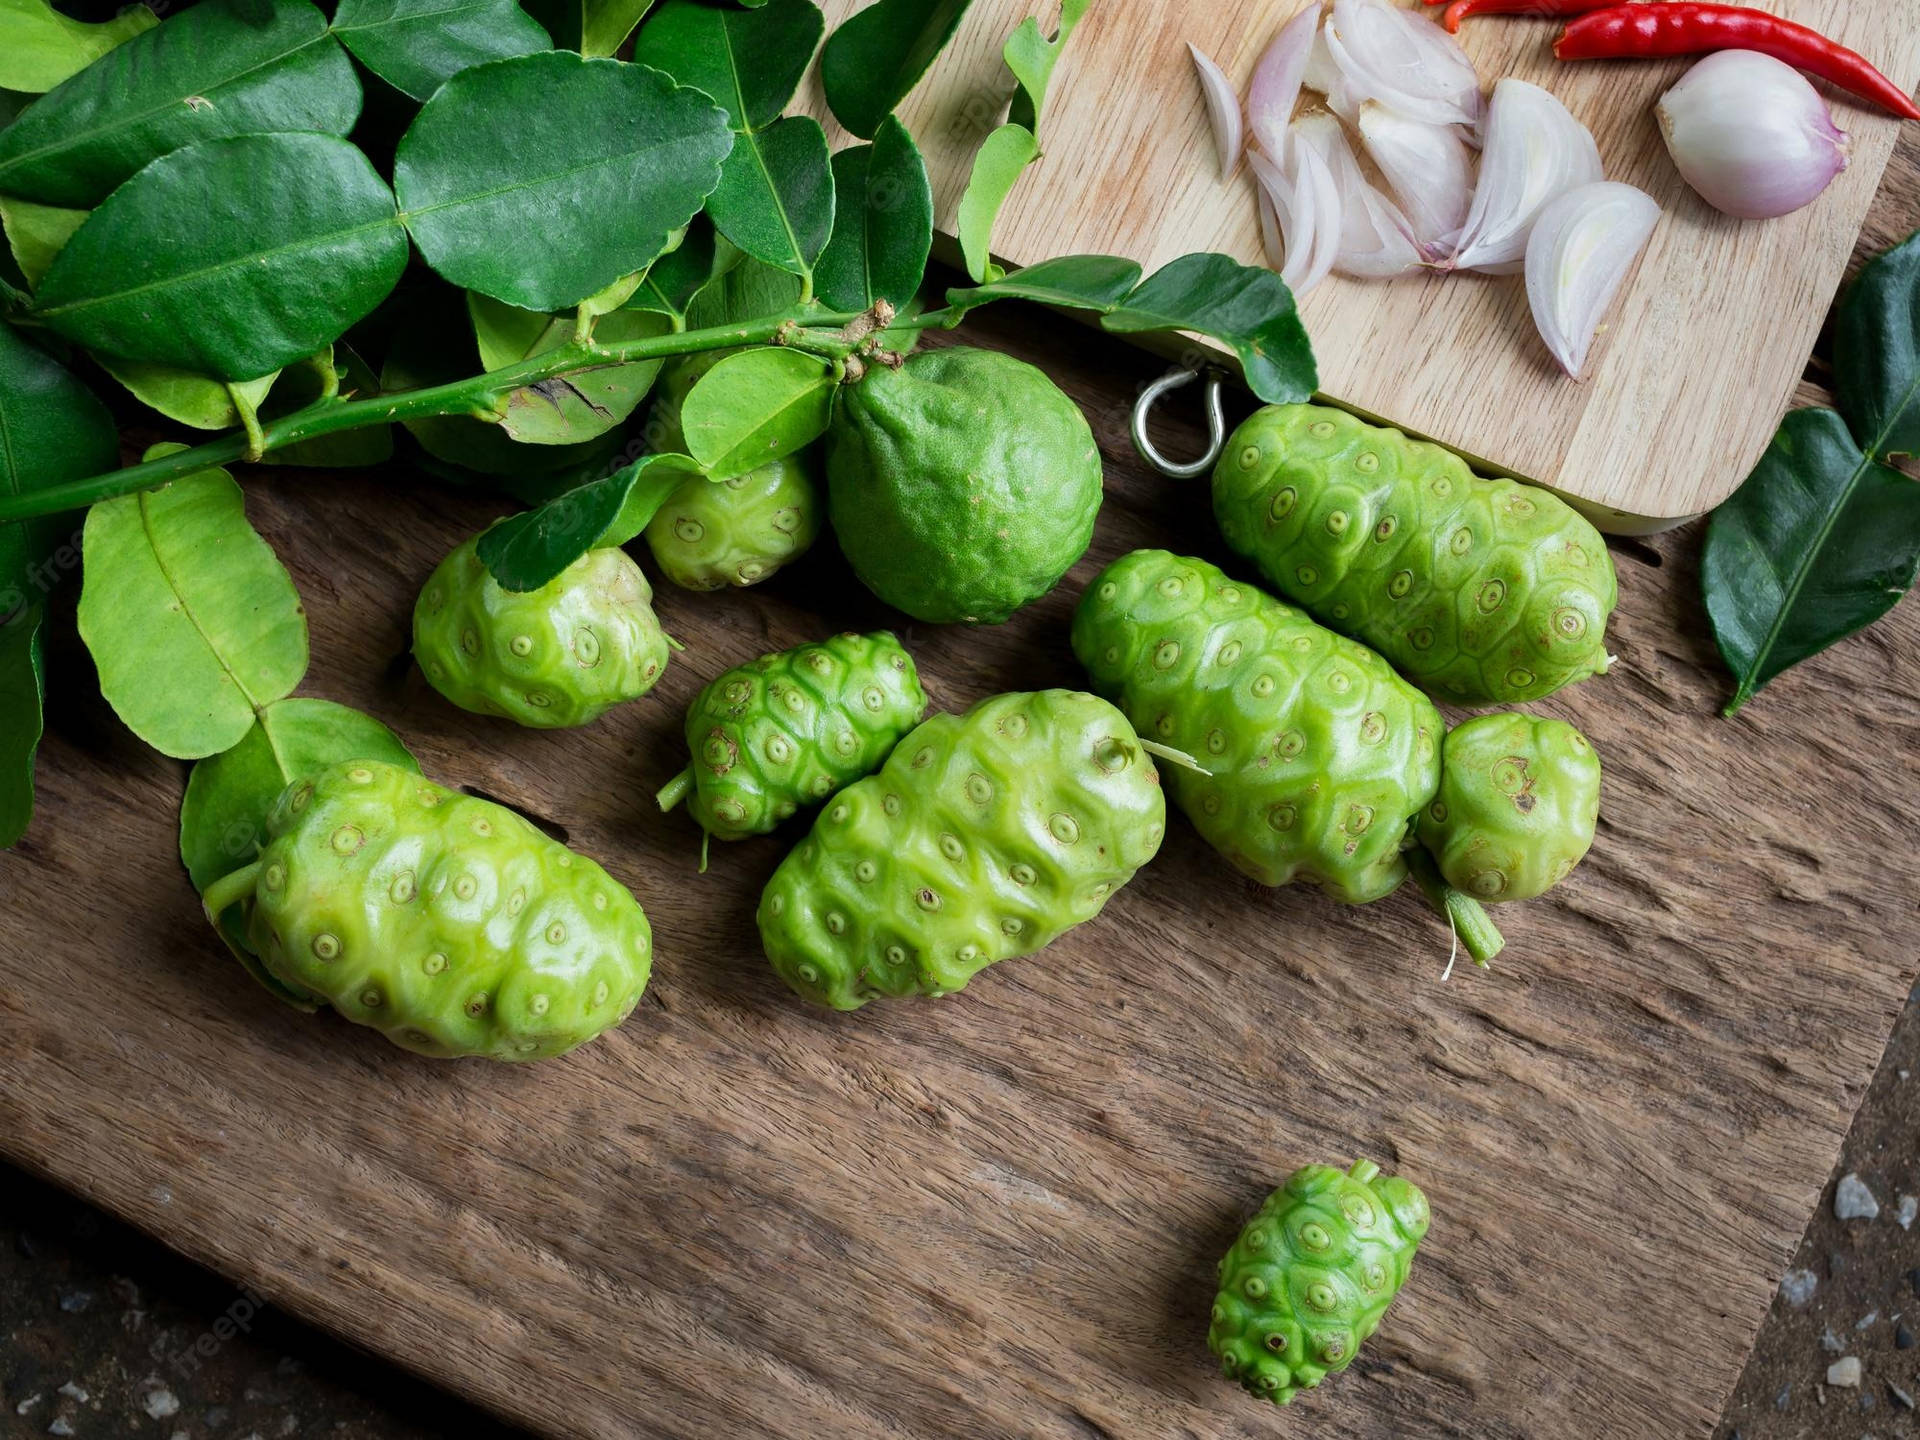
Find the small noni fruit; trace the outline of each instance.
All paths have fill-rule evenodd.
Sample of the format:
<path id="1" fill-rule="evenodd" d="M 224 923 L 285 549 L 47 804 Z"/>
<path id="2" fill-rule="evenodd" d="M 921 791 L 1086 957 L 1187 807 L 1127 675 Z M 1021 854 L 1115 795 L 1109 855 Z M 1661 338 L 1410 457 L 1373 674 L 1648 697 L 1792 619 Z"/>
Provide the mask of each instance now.
<path id="1" fill-rule="evenodd" d="M 1254 1394 L 1283 1406 L 1349 1365 L 1406 1282 L 1418 1244 L 1429 1229 L 1430 1210 L 1423 1192 L 1403 1178 L 1380 1175 L 1378 1166 L 1362 1159 L 1346 1171 L 1314 1164 L 1296 1171 L 1264 1204 L 1218 1265 L 1219 1289 L 1211 1313 L 1208 1343 L 1226 1375 Z"/>
<path id="2" fill-rule="evenodd" d="M 1191 755 L 1207 773 L 1169 769 L 1172 796 L 1205 839 L 1243 872 L 1265 885 L 1310 882 L 1341 902 L 1368 903 L 1392 893 L 1408 875 L 1402 852 L 1416 814 L 1437 791 L 1442 720 L 1430 700 L 1398 677 L 1378 655 L 1204 561 L 1144 549 L 1118 559 L 1091 582 L 1077 609 L 1071 641 L 1097 692 L 1113 698 L 1146 738 Z"/>
<path id="3" fill-rule="evenodd" d="M 657 683 L 667 664 L 669 644 L 652 609 L 652 589 L 638 566 L 618 548 L 591 549 L 543 588 L 521 593 L 503 589 L 478 557 L 476 536 L 460 546 L 436 569 L 421 592 L 414 614 L 414 652 L 429 682 L 452 703 L 472 712 L 507 717 L 528 728 L 556 729 L 588 724 L 616 705 L 643 696 Z"/>
<path id="4" fill-rule="evenodd" d="M 704 688 L 688 711 L 685 732 L 693 762 L 660 792 L 659 803 L 668 810 L 685 798 L 694 817 L 708 834 L 727 841 L 767 833 L 805 807 L 819 804 L 847 784 L 876 770 L 900 738 L 918 723 L 928 704 L 912 661 L 891 633 L 848 635 L 763 657 L 724 673 Z"/>
<path id="5" fill-rule="evenodd" d="M 1212 480 L 1216 517 L 1229 544 L 1282 594 L 1323 623 L 1376 649 L 1408 678 L 1441 700 L 1466 706 L 1534 701 L 1608 668 L 1605 629 L 1617 598 L 1616 574 L 1602 537 L 1587 520 L 1551 492 L 1513 481 L 1481 479 L 1451 452 L 1325 406 L 1285 405 L 1258 410 L 1228 441 Z"/>
<path id="6" fill-rule="evenodd" d="M 936 715 L 901 740 L 879 773 L 851 785 L 831 800 L 808 837 L 783 861 L 764 891 L 757 918 L 767 957 L 786 984 L 811 1002 L 851 1011 L 879 997 L 952 994 L 988 965 L 1037 952 L 1067 930 L 1091 918 L 1156 853 L 1164 834 L 1164 801 L 1154 766 L 1123 714 L 1093 695 L 1056 690 L 996 696 L 963 715 Z"/>
<path id="7" fill-rule="evenodd" d="M 237 903 L 247 907 L 247 947 L 278 995 L 309 1008 L 325 1002 L 351 1021 L 378 1029 L 397 1045 L 424 1055 L 522 1061 L 560 1055 L 623 1021 L 636 1006 L 650 974 L 650 925 L 635 898 L 593 861 L 576 855 L 506 808 L 441 787 L 395 765 L 350 760 L 288 787 L 268 815 L 268 842 L 257 862 L 209 886 L 203 903 L 214 918 Z"/>
<path id="8" fill-rule="evenodd" d="M 1443 745 L 1443 773 L 1439 792 L 1419 817 L 1419 835 L 1450 885 L 1486 903 L 1534 899 L 1567 877 L 1586 855 L 1595 836 L 1600 801 L 1601 763 L 1591 742 L 1567 722 L 1514 713 L 1475 717 L 1452 730 Z"/>
<path id="9" fill-rule="evenodd" d="M 690 590 L 707 591 L 758 584 L 810 549 L 821 529 L 823 508 L 817 452 L 812 447 L 719 483 L 693 475 L 671 496 L 646 529 L 646 539 L 657 564 L 669 582 Z M 731 351 L 715 351 L 689 356 L 669 364 L 656 391 L 652 439 L 655 449 L 677 453 L 685 448 L 680 409 L 695 383 Z"/>

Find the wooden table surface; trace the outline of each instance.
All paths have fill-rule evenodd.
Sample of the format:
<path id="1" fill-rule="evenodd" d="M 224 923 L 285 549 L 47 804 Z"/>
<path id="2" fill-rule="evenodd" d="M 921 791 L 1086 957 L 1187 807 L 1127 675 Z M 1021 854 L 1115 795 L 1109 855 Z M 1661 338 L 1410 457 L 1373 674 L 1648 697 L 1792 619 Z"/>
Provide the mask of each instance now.
<path id="1" fill-rule="evenodd" d="M 1733 722 L 1698 595 L 1699 526 L 1620 547 L 1619 672 L 1543 707 L 1578 720 L 1607 757 L 1606 808 L 1594 857 L 1549 900 L 1501 915 L 1512 945 L 1493 972 L 1440 980 L 1445 937 L 1409 894 L 1358 912 L 1240 882 L 1184 826 L 1102 918 L 1040 957 L 990 971 L 962 998 L 834 1017 L 800 1009 L 757 956 L 751 907 L 780 845 L 722 846 L 702 879 L 691 822 L 653 814 L 651 791 L 679 767 L 678 713 L 703 680 L 749 655 L 888 617 L 847 580 L 831 546 L 757 593 L 662 596 L 663 619 L 689 646 L 655 696 L 569 736 L 533 735 L 451 710 L 403 661 L 411 599 L 435 559 L 499 510 L 394 467 L 380 474 L 252 476 L 249 512 L 292 569 L 313 621 L 312 693 L 367 708 L 399 728 L 430 771 L 547 816 L 637 889 L 656 923 L 658 978 L 626 1028 L 570 1057 L 525 1069 L 418 1061 L 331 1017 L 300 1017 L 255 988 L 209 936 L 172 849 L 185 768 L 146 751 L 96 700 L 84 652 L 56 645 L 40 814 L 26 843 L 0 860 L 0 1150 L 292 1309 L 549 1435 L 572 1437 L 1295 1436 L 1658 1439 L 1708 1434 L 1920 964 L 1910 858 L 1920 849 L 1920 610 L 1909 604 L 1874 631 L 1785 678 Z M 1203 1344 L 1215 1259 L 1266 1191 L 1297 1164 L 1367 1154 L 1419 1180 L 1437 1214 L 1411 1285 L 1352 1371 L 1283 1414 L 1219 1381 Z M 1097 565 L 1140 543 L 1220 556 L 1202 490 L 1150 474 L 1129 453 L 1127 407 L 1155 365 L 1104 337 L 1012 311 L 970 332 L 1045 365 L 1089 412 L 1108 463 L 1108 502 L 1092 552 L 1061 591 L 999 630 L 906 631 L 939 705 L 1078 680 L 1065 641 L 1070 605 Z M 1911 129 L 1862 245 L 1872 250 L 1920 223 L 1920 152 Z"/>

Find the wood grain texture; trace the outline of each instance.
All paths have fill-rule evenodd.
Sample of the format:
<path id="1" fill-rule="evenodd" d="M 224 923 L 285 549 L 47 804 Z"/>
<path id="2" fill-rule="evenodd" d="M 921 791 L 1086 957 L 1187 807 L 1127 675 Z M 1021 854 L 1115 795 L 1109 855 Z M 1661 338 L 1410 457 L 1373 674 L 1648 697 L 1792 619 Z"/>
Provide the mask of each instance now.
<path id="1" fill-rule="evenodd" d="M 1836 120 L 1855 139 L 1851 166 L 1818 203 L 1784 220 L 1752 225 L 1721 216 L 1686 187 L 1666 154 L 1651 107 L 1686 68 L 1686 62 L 1561 64 L 1550 54 L 1555 22 L 1495 19 L 1467 23 L 1460 38 L 1486 78 L 1515 75 L 1550 87 L 1597 136 L 1608 177 L 1645 188 L 1667 213 L 1612 317 L 1584 382 L 1568 382 L 1536 338 L 1522 280 L 1464 276 L 1374 283 L 1332 278 L 1302 302 L 1328 397 L 1451 446 L 1487 467 L 1546 483 L 1583 502 L 1603 528 L 1636 532 L 1710 509 L 1738 487 L 1766 445 L 1805 362 L 1899 132 L 1899 122 L 1833 93 Z M 1020 182 L 995 237 L 1009 265 L 1072 252 L 1118 253 L 1152 267 L 1193 250 L 1221 250 L 1251 264 L 1262 259 L 1251 178 L 1245 168 L 1222 183 L 1187 43 L 1199 44 L 1242 86 L 1272 34 L 1301 7 L 1296 0 L 1134 0 L 1094 7 L 1067 49 L 1046 111 L 1046 158 Z M 978 0 L 954 43 L 901 112 L 928 152 L 939 224 L 950 230 L 974 151 L 1002 114 L 1011 85 L 998 55 L 1003 38 L 1033 8 L 1032 0 Z M 1768 7 L 1858 48 L 1909 90 L 1920 80 L 1920 0 L 1786 0 Z M 824 0 L 834 22 L 862 7 L 864 0 Z"/>

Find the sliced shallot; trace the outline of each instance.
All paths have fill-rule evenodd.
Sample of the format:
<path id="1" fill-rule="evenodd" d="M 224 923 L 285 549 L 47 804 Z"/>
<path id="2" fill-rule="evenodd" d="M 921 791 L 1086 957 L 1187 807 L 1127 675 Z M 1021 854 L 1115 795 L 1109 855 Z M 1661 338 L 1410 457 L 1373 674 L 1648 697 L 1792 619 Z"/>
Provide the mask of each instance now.
<path id="1" fill-rule="evenodd" d="M 1219 155 L 1223 178 L 1229 175 L 1237 164 L 1243 148 L 1244 131 L 1241 107 L 1232 85 L 1216 63 L 1196 46 L 1188 44 L 1201 82 Z"/>
<path id="2" fill-rule="evenodd" d="M 1378 0 L 1336 0 L 1323 32 L 1328 54 L 1354 102 L 1376 101 L 1407 117 L 1433 124 L 1461 124 L 1472 127 L 1479 123 L 1484 103 L 1476 70 L 1454 40 L 1429 19 Z"/>
<path id="3" fill-rule="evenodd" d="M 1569 376 L 1579 379 L 1600 324 L 1661 215 L 1660 207 L 1649 195 L 1629 185 L 1601 181 L 1565 193 L 1541 210 L 1528 243 L 1525 265 L 1529 302 L 1539 331 L 1549 350 Z"/>
<path id="4" fill-rule="evenodd" d="M 1362 138 L 1412 226 L 1414 235 L 1428 259 L 1442 260 L 1452 253 L 1473 201 L 1472 154 L 1457 126 L 1438 126 L 1408 119 L 1372 101 L 1360 107 L 1357 125 Z"/>
<path id="5" fill-rule="evenodd" d="M 1310 49 L 1303 78 L 1304 88 L 1323 94 L 1333 112 L 1352 123 L 1357 115 L 1359 103 L 1332 57 L 1327 42 L 1327 27 L 1323 24 L 1318 29 Z"/>
<path id="6" fill-rule="evenodd" d="M 1260 152 L 1249 152 L 1249 160 L 1257 180 L 1272 203 L 1284 243 L 1285 256 L 1280 275 L 1297 297 L 1309 293 L 1331 272 L 1339 252 L 1343 220 L 1339 193 L 1325 159 L 1314 149 L 1295 140 L 1289 143 L 1285 169 Z"/>
<path id="7" fill-rule="evenodd" d="M 1319 152 L 1329 167 L 1342 207 L 1341 244 L 1333 267 L 1338 273 L 1365 279 L 1391 278 L 1417 268 L 1423 260 L 1407 218 L 1396 204 L 1368 181 L 1337 118 L 1327 114 L 1314 114 L 1296 121 L 1296 142 Z"/>
<path id="8" fill-rule="evenodd" d="M 1597 146 L 1591 133 L 1551 93 L 1524 81 L 1505 77 L 1495 87 L 1487 120 L 1479 179 L 1452 266 L 1506 275 L 1522 270 L 1532 228 L 1543 209 L 1566 192 L 1604 179 Z"/>
<path id="9" fill-rule="evenodd" d="M 1318 0 L 1282 28 L 1255 69 L 1248 95 L 1247 112 L 1252 139 L 1271 155 L 1283 155 L 1286 135 L 1319 28 L 1320 16 Z"/>

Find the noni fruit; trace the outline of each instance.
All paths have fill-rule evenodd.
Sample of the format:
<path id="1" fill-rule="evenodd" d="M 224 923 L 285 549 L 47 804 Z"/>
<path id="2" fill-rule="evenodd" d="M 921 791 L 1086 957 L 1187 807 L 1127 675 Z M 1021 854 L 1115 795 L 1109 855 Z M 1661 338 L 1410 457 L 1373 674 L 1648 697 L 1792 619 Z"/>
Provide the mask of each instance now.
<path id="1" fill-rule="evenodd" d="M 1323 1164 L 1303 1167 L 1270 1196 L 1218 1265 L 1219 1289 L 1211 1313 L 1208 1343 L 1225 1374 L 1253 1394 L 1282 1405 L 1348 1366 L 1405 1283 L 1418 1245 L 1430 1226 L 1429 1204 L 1420 1189 L 1402 1178 L 1381 1175 L 1378 1166 L 1362 1159 L 1345 1172 Z"/>
<path id="2" fill-rule="evenodd" d="M 1120 558 L 1095 578 L 1080 602 L 1072 632 L 1073 649 L 1099 692 L 1115 700 L 1144 736 L 1194 757 L 1207 774 L 1176 767 L 1168 772 L 1173 797 L 1205 839 L 1242 871 L 1265 885 L 1311 882 L 1341 901 L 1364 904 L 1392 893 L 1408 875 L 1401 853 L 1416 815 L 1439 788 L 1442 720 L 1432 703 L 1370 650 L 1203 561 L 1145 549 Z"/>
<path id="3" fill-rule="evenodd" d="M 841 547 L 859 578 L 882 600 L 923 622 L 997 623 L 1051 590 L 1087 549 L 1102 496 L 1102 464 L 1090 427 L 1075 404 L 1037 368 L 999 352 L 951 346 L 915 355 L 898 369 L 875 365 L 860 383 L 843 389 L 828 440 L 829 510 Z"/>
<path id="4" fill-rule="evenodd" d="M 669 499 L 646 529 L 646 539 L 666 579 L 684 589 L 707 591 L 758 584 L 807 552 L 821 528 L 823 504 L 818 486 L 818 461 L 811 447 L 720 483 L 690 476 Z M 685 439 L 680 420 L 681 406 L 694 384 L 731 351 L 715 351 L 688 356 L 668 366 L 657 389 L 651 437 L 656 450 L 684 451 Z"/>
<path id="5" fill-rule="evenodd" d="M 767 833 L 803 807 L 820 803 L 847 784 L 875 771 L 900 739 L 918 723 L 928 704 L 913 662 L 891 633 L 848 635 L 763 657 L 724 673 L 704 688 L 688 711 L 685 732 L 693 762 L 660 792 L 659 803 L 667 810 L 684 800 L 706 833 L 727 841 Z"/>
<path id="6" fill-rule="evenodd" d="M 1616 576 L 1605 543 L 1591 524 L 1557 496 L 1534 486 L 1478 477 L 1453 453 L 1333 409 L 1304 403 L 1260 409 L 1229 439 L 1213 476 L 1215 515 L 1226 538 L 1281 594 L 1336 630 L 1364 641 L 1435 698 L 1468 706 L 1536 700 L 1608 668 L 1605 629 L 1617 598 Z"/>
<path id="7" fill-rule="evenodd" d="M 414 652 L 429 682 L 452 703 L 472 712 L 506 717 L 532 728 L 565 728 L 589 724 L 615 705 L 643 696 L 657 683 L 667 664 L 669 644 L 651 607 L 652 590 L 640 568 L 617 547 L 590 550 L 544 587 L 527 593 L 503 590 L 478 557 L 476 536 L 460 546 L 435 570 L 420 595 L 414 614 Z"/>
<path id="8" fill-rule="evenodd" d="M 210 885 L 203 900 L 211 917 L 238 903 L 247 907 L 247 945 L 282 997 L 311 1006 L 325 1002 L 351 1021 L 379 1029 L 394 1043 L 424 1055 L 520 1061 L 560 1055 L 624 1020 L 639 1001 L 651 968 L 651 938 L 647 919 L 634 897 L 594 862 L 571 852 L 509 809 L 441 787 L 391 763 L 349 760 L 288 787 L 268 814 L 268 842 L 256 863 Z"/>
<path id="9" fill-rule="evenodd" d="M 767 956 L 782 979 L 805 999 L 844 1011 L 877 998 L 952 994 L 988 965 L 1037 952 L 1070 928 L 1096 916 L 1109 898 L 1155 855 L 1164 834 L 1164 802 L 1155 768 L 1123 714 L 1093 695 L 1056 690 L 996 696 L 963 715 L 936 715 L 902 739 L 878 774 L 852 784 L 830 801 L 807 838 L 783 861 L 764 891 L 757 918 Z"/>
<path id="10" fill-rule="evenodd" d="M 1443 775 L 1438 794 L 1419 816 L 1419 835 L 1449 884 L 1487 903 L 1534 899 L 1568 876 L 1586 855 L 1594 839 L 1600 802 L 1601 764 L 1594 746 L 1577 729 L 1563 721 L 1514 713 L 1475 717 L 1452 730 L 1443 744 Z"/>

